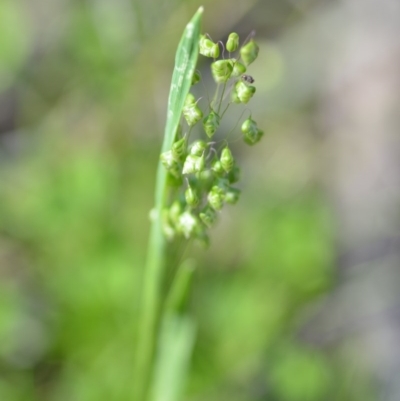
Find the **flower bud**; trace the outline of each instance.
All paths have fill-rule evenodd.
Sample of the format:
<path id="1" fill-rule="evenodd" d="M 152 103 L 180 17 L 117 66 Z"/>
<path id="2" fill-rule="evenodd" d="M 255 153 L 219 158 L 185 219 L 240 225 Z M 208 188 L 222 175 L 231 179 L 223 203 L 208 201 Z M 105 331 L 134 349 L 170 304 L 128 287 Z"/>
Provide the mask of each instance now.
<path id="1" fill-rule="evenodd" d="M 214 79 L 216 83 L 224 83 L 228 81 L 231 76 L 233 69 L 233 64 L 232 60 L 228 59 L 229 60 L 220 60 L 216 61 L 211 64 L 211 71 Z"/>
<path id="2" fill-rule="evenodd" d="M 199 203 L 199 198 L 195 190 L 193 190 L 189 185 L 185 192 L 185 198 L 187 203 L 190 207 L 195 208 Z"/>
<path id="3" fill-rule="evenodd" d="M 212 208 L 208 206 L 206 206 L 203 210 L 199 215 L 199 216 L 201 220 L 206 226 L 210 228 L 214 223 L 216 220 L 217 216 L 216 211 Z"/>
<path id="4" fill-rule="evenodd" d="M 201 77 L 200 73 L 196 70 L 197 71 L 194 71 L 192 78 L 192 83 L 191 81 L 192 86 L 197 84 L 199 81 L 200 83 Z"/>
<path id="5" fill-rule="evenodd" d="M 237 92 L 237 96 L 241 103 L 248 103 L 248 102 L 254 94 L 256 92 L 256 88 L 254 86 L 248 85 L 241 81 L 238 81 L 235 86 L 236 92 Z"/>
<path id="6" fill-rule="evenodd" d="M 200 121 L 203 116 L 203 114 L 200 108 L 194 103 L 195 104 L 185 105 L 183 108 L 183 114 L 185 118 L 185 119 L 190 127 L 194 125 L 199 121 Z"/>
<path id="7" fill-rule="evenodd" d="M 229 52 L 233 52 L 237 50 L 239 45 L 239 36 L 238 34 L 233 32 L 228 37 L 228 39 L 226 43 L 226 48 Z"/>
<path id="8" fill-rule="evenodd" d="M 204 118 L 203 122 L 203 126 L 206 133 L 209 138 L 211 138 L 215 133 L 218 127 L 220 122 L 220 118 L 218 114 L 212 110 L 209 115 Z"/>
<path id="9" fill-rule="evenodd" d="M 231 204 L 236 204 L 240 196 L 240 190 L 235 188 L 230 187 L 226 193 L 225 194 L 225 202 Z"/>
<path id="10" fill-rule="evenodd" d="M 229 173 L 232 169 L 234 164 L 234 159 L 230 150 L 228 147 L 225 147 L 222 151 L 220 161 L 222 166 L 225 171 L 225 172 Z"/>
<path id="11" fill-rule="evenodd" d="M 204 35 L 200 36 L 199 49 L 200 54 L 204 55 L 204 56 L 213 58 L 215 59 L 219 57 L 219 48 L 218 44 L 213 42 Z"/>
<path id="12" fill-rule="evenodd" d="M 255 41 L 254 40 L 250 40 L 250 42 L 249 42 L 240 49 L 240 54 L 242 59 L 246 65 L 248 65 L 252 63 L 257 57 L 258 56 L 259 48 Z"/>
<path id="13" fill-rule="evenodd" d="M 213 186 L 207 197 L 209 205 L 215 210 L 218 211 L 222 209 L 224 200 L 224 192 L 221 188 L 217 186 Z"/>
<path id="14" fill-rule="evenodd" d="M 193 143 L 191 147 L 190 152 L 191 155 L 200 156 L 204 153 L 205 150 L 208 146 L 206 142 L 201 140 L 198 140 Z"/>

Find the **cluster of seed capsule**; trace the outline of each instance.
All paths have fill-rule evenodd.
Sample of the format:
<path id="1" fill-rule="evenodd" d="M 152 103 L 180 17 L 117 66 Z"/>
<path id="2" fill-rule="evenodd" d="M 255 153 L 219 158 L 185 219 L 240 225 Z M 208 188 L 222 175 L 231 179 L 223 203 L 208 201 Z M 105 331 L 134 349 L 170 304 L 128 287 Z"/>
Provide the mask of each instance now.
<path id="1" fill-rule="evenodd" d="M 175 189 L 172 203 L 164 210 L 163 219 L 164 234 L 170 239 L 180 236 L 187 238 L 195 238 L 206 244 L 208 243 L 207 229 L 215 223 L 218 214 L 225 204 L 234 204 L 239 200 L 240 190 L 232 186 L 239 181 L 240 170 L 235 161 L 231 151 L 225 139 L 222 149 L 218 149 L 216 142 L 211 141 L 218 129 L 221 118 L 220 111 L 222 98 L 217 108 L 211 103 L 207 116 L 203 114 L 194 95 L 189 92 L 183 108 L 183 115 L 188 127 L 188 132 L 184 135 L 181 124 L 178 129 L 172 149 L 161 154 L 161 161 L 167 170 L 170 187 Z M 230 33 L 225 48 L 230 55 L 238 50 L 238 57 L 217 60 L 220 55 L 220 44 L 214 42 L 205 35 L 201 36 L 199 46 L 200 54 L 214 59 L 211 65 L 211 71 L 216 84 L 224 84 L 224 91 L 228 83 L 232 82 L 230 100 L 226 108 L 233 103 L 240 103 L 247 104 L 257 90 L 252 84 L 255 80 L 249 75 L 245 75 L 246 67 L 257 58 L 259 47 L 252 38 L 239 49 L 239 36 L 235 33 Z M 257 127 L 257 123 L 250 116 L 242 123 L 241 128 L 244 140 L 248 145 L 253 145 L 261 139 L 263 132 Z M 191 128 L 201 121 L 207 140 L 197 140 L 189 144 L 188 139 Z M 193 85 L 200 81 L 200 74 L 195 71 L 192 81 Z"/>

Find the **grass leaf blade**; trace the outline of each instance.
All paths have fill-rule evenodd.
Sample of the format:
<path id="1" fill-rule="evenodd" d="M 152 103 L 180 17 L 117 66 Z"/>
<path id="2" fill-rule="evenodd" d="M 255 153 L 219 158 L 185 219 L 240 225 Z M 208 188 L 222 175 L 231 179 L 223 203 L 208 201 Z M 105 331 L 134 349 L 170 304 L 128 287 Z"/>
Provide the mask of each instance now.
<path id="1" fill-rule="evenodd" d="M 146 401 L 149 386 L 149 382 L 152 372 L 159 320 L 161 301 L 161 285 L 165 264 L 165 240 L 162 230 L 162 213 L 167 186 L 167 172 L 159 160 L 157 174 L 155 196 L 155 212 L 153 216 L 148 248 L 147 261 L 144 273 L 144 279 L 136 360 L 135 381 L 135 401 Z M 189 91 L 198 56 L 198 45 L 200 34 L 203 8 L 200 7 L 185 29 L 177 50 L 168 103 L 167 117 L 162 152 L 170 149 L 173 143 L 176 131 L 180 120 L 185 99 Z"/>

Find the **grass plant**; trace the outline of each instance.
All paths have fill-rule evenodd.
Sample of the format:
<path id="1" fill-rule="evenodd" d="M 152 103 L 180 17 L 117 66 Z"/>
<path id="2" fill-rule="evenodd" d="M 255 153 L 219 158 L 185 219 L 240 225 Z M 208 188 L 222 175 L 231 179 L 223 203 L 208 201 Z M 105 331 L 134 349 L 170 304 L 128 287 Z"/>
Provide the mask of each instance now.
<path id="1" fill-rule="evenodd" d="M 226 44 L 213 42 L 208 35 L 201 35 L 201 23 L 203 11 L 202 6 L 186 26 L 177 50 L 169 97 L 164 138 L 157 173 L 155 193 L 155 206 L 151 213 L 151 230 L 148 248 L 147 262 L 144 273 L 139 331 L 136 359 L 135 401 L 172 401 L 178 399 L 184 375 L 188 365 L 195 335 L 195 325 L 186 310 L 185 305 L 194 269 L 191 263 L 185 262 L 178 266 L 168 267 L 168 255 L 176 244 L 194 239 L 207 246 L 209 240 L 207 232 L 216 220 L 225 203 L 237 203 L 240 191 L 232 185 L 239 180 L 239 169 L 230 148 L 227 137 L 217 140 L 211 139 L 216 135 L 225 112 L 234 103 L 248 103 L 255 92 L 252 78 L 244 74 L 246 67 L 256 59 L 259 48 L 251 37 L 239 48 L 239 36 L 235 33 L 230 34 Z M 189 93 L 191 86 L 197 84 L 201 78 L 196 68 L 199 54 L 213 59 L 211 66 L 212 75 L 217 85 L 214 96 L 206 111 L 201 110 L 194 95 Z M 245 142 L 253 146 L 264 135 L 250 115 L 242 125 L 242 135 Z M 202 121 L 205 139 L 190 141 L 191 128 Z M 168 269 L 172 277 L 171 284 L 165 288 L 165 277 Z M 236 51 L 237 57 L 230 57 Z M 226 100 L 229 91 L 232 95 Z"/>

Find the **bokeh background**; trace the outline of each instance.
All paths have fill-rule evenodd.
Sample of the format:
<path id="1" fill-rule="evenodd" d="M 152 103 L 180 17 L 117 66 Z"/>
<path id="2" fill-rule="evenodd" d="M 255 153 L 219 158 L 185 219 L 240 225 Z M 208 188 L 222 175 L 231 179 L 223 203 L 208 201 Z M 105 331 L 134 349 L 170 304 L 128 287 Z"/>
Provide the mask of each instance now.
<path id="1" fill-rule="evenodd" d="M 244 39 L 254 28 L 260 48 L 259 58 L 248 71 L 256 80 L 257 93 L 248 105 L 266 136 L 254 148 L 235 142 L 234 151 L 242 170 L 240 204 L 224 210 L 207 251 L 194 247 L 189 252 L 198 262 L 190 309 L 197 322 L 197 338 L 183 401 L 363 401 L 400 399 L 399 151 L 400 103 L 400 2 L 393 0 L 216 0 L 212 1 L 152 0 L 0 0 L 0 401 L 127 401 L 135 379 L 132 371 L 141 275 L 145 257 L 156 166 L 161 143 L 175 50 L 185 24 L 200 5 L 205 5 L 203 29 L 215 40 L 223 40 L 234 30 Z M 203 59 L 199 66 L 207 82 L 209 64 Z M 227 122 L 229 128 L 237 124 L 237 115 Z"/>

